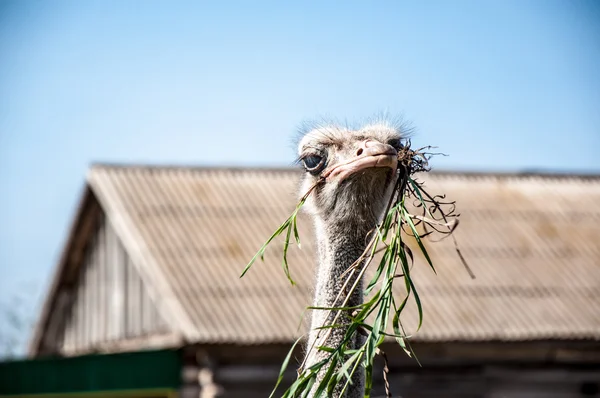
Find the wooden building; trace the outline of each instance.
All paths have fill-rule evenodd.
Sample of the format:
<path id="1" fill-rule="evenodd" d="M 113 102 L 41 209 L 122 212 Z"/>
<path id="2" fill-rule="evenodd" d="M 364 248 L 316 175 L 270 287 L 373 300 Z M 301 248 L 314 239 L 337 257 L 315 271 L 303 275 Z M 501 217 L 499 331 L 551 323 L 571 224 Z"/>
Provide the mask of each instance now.
<path id="1" fill-rule="evenodd" d="M 176 389 L 178 396 L 268 397 L 283 359 L 293 341 L 305 331 L 306 320 L 300 321 L 305 307 L 310 303 L 313 283 L 314 248 L 311 222 L 302 216 L 299 223 L 303 249 L 290 249 L 289 263 L 297 286 L 291 286 L 282 272 L 277 247 L 267 251 L 264 263 L 257 263 L 243 279 L 238 278 L 247 261 L 295 206 L 299 173 L 292 169 L 238 169 L 97 165 L 92 167 L 30 346 L 31 358 L 89 358 L 103 354 L 131 353 L 147 351 L 176 352 L 181 361 L 179 365 L 180 384 Z M 573 398 L 599 396 L 600 372 L 600 176 L 521 175 L 434 173 L 422 177 L 432 192 L 445 193 L 458 204 L 462 222 L 455 233 L 463 253 L 477 277 L 472 281 L 457 257 L 451 240 L 426 244 L 438 271 L 437 276 L 417 257 L 413 274 L 423 302 L 425 317 L 423 327 L 411 340 L 422 367 L 391 343 L 385 347 L 389 358 L 392 393 L 405 398 L 432 397 L 514 398 L 527 397 Z M 411 305 L 402 319 L 410 334 L 416 323 L 416 310 Z M 384 396 L 379 371 L 374 396 Z M 292 365 L 285 378 L 288 383 L 296 374 Z"/>

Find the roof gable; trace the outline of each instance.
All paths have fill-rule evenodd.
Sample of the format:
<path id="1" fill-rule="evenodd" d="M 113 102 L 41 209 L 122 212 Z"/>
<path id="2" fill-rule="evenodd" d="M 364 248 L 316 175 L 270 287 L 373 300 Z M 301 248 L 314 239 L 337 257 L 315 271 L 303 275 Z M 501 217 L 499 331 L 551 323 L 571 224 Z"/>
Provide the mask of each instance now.
<path id="1" fill-rule="evenodd" d="M 245 170 L 133 168 L 95 167 L 89 174 L 88 181 L 101 200 L 109 217 L 120 217 L 124 228 L 136 235 L 143 245 L 139 258 L 149 259 L 159 272 L 154 279 L 167 285 L 159 288 L 161 298 L 173 294 L 174 300 L 182 306 L 187 320 L 178 323 L 188 341 L 217 342 L 237 341 L 249 343 L 286 342 L 298 333 L 303 308 L 310 303 L 310 292 L 313 282 L 312 274 L 313 252 L 310 223 L 305 218 L 299 233 L 306 237 L 302 251 L 292 251 L 290 261 L 300 267 L 294 275 L 299 285 L 292 287 L 281 272 L 278 258 L 273 249 L 269 250 L 266 264 L 260 264 L 240 281 L 239 276 L 246 263 L 278 224 L 287 217 L 290 206 L 294 205 L 298 173 L 294 170 Z"/>
<path id="2" fill-rule="evenodd" d="M 97 201 L 92 191 L 86 188 L 78 214 L 56 273 L 40 319 L 36 326 L 30 349 L 31 355 L 57 354 L 68 355 L 85 353 L 126 350 L 137 346 L 170 345 L 178 339 L 155 304 L 160 300 L 150 298 L 147 286 L 130 256 Z"/>

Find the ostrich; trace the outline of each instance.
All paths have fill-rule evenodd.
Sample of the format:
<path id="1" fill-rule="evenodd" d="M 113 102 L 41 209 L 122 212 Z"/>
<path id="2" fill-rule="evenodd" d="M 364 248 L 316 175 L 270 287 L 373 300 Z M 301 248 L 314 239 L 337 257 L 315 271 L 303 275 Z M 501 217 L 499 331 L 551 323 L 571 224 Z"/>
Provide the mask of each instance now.
<path id="1" fill-rule="evenodd" d="M 356 130 L 333 125 L 314 128 L 304 135 L 299 144 L 299 158 L 306 172 L 302 184 L 301 193 L 307 192 L 319 179 L 325 178 L 325 183 L 317 184 L 304 207 L 313 218 L 318 246 L 318 265 L 313 305 L 319 307 L 340 307 L 347 294 L 338 295 L 343 287 L 346 278 L 343 274 L 362 254 L 367 244 L 369 234 L 377 225 L 393 192 L 397 167 L 397 154 L 401 140 L 400 129 L 386 123 L 373 123 Z M 317 310 L 313 312 L 308 340 L 308 350 L 304 364 L 306 368 L 324 359 L 328 353 L 317 350 L 315 346 L 338 347 L 347 331 L 344 327 L 320 331 L 315 328 L 332 323 L 335 312 Z M 364 369 L 358 368 L 352 379 L 352 384 L 346 389 L 345 398 L 358 398 L 364 395 Z M 355 306 L 363 303 L 362 281 L 358 284 L 345 306 Z M 350 343 L 350 348 L 359 348 L 363 339 L 357 334 Z M 348 315 L 342 313 L 335 324 L 349 324 Z M 311 397 L 327 369 L 323 368 L 318 375 Z M 342 386 L 336 386 L 333 397 L 341 397 Z"/>

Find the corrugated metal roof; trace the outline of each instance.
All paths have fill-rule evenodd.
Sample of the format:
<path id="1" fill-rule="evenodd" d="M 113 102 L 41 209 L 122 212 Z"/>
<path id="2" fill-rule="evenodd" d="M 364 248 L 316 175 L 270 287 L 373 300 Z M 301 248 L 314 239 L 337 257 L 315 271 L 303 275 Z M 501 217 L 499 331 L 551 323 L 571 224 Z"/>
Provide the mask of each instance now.
<path id="1" fill-rule="evenodd" d="M 302 249 L 291 248 L 289 259 L 292 275 L 299 285 L 291 287 L 281 268 L 281 242 L 267 250 L 265 263 L 258 262 L 242 280 L 238 277 L 250 258 L 293 209 L 297 200 L 299 172 L 295 170 L 112 166 L 96 165 L 89 172 L 88 182 L 109 217 L 122 227 L 120 231 L 143 241 L 135 249 L 143 266 L 154 268 L 147 273 L 161 289 L 165 299 L 178 303 L 182 332 L 192 341 L 261 343 L 290 341 L 299 335 L 301 314 L 311 300 L 315 258 L 311 220 L 302 215 L 299 222 Z M 430 192 L 444 193 L 457 202 L 461 223 L 455 233 L 461 250 L 477 277 L 472 281 L 457 256 L 451 239 L 426 244 L 438 273 L 437 277 L 418 255 L 413 273 L 424 307 L 425 323 L 414 339 L 429 341 L 463 340 L 600 339 L 600 178 L 545 176 L 442 174 L 431 173 L 423 177 Z M 412 305 L 403 318 L 409 333 L 414 330 L 417 310 Z"/>

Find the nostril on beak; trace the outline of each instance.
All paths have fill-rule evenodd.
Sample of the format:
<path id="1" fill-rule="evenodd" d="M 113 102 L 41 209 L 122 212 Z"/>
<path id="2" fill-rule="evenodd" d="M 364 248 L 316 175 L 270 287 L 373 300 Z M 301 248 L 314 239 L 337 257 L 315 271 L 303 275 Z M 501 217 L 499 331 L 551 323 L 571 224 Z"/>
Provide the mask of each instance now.
<path id="1" fill-rule="evenodd" d="M 359 156 L 363 153 L 363 149 L 361 148 L 359 148 L 357 152 L 357 156 Z"/>

